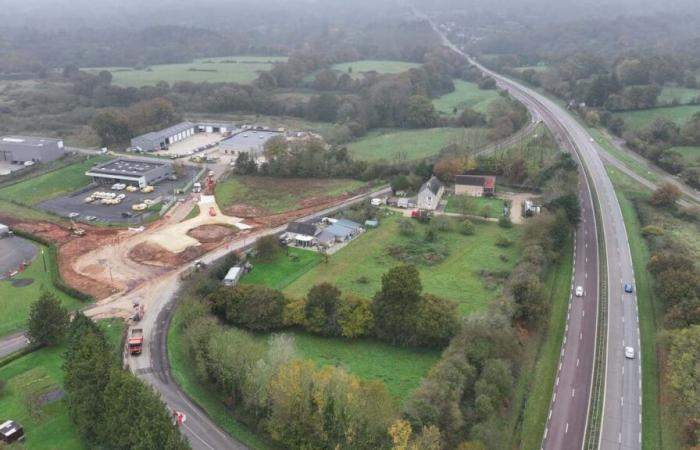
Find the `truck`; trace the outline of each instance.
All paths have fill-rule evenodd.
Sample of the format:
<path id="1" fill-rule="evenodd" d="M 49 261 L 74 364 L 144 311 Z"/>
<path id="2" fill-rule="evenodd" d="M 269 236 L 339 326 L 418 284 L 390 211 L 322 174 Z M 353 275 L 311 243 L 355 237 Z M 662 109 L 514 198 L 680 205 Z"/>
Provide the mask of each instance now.
<path id="1" fill-rule="evenodd" d="M 416 209 L 412 211 L 411 212 L 411 217 L 416 219 L 421 222 L 428 222 L 432 218 L 433 214 L 431 211 L 429 211 L 421 209 Z"/>
<path id="2" fill-rule="evenodd" d="M 137 302 L 133 304 L 133 310 L 132 319 L 134 322 L 138 322 L 143 318 L 144 314 L 144 306 Z"/>
<path id="3" fill-rule="evenodd" d="M 143 328 L 134 328 L 131 330 L 131 334 L 128 339 L 128 343 L 129 351 L 131 355 L 139 355 L 142 353 L 143 337 Z"/>

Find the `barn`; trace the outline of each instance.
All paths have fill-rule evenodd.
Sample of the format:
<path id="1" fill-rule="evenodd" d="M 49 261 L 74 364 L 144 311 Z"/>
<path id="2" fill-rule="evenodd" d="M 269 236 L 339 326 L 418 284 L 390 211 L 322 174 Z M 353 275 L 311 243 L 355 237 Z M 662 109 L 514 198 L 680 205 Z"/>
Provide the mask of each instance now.
<path id="1" fill-rule="evenodd" d="M 16 164 L 23 164 L 27 162 L 47 162 L 55 160 L 61 157 L 65 154 L 64 144 L 62 140 L 49 138 L 22 136 L 5 136 L 0 139 L 0 161 L 3 161 Z"/>

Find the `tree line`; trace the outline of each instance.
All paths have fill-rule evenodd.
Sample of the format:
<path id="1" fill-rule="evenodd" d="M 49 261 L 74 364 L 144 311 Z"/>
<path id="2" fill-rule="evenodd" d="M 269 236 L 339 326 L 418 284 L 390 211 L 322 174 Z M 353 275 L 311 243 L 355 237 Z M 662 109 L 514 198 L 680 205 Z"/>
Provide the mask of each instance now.
<path id="1" fill-rule="evenodd" d="M 55 346 L 63 343 L 67 347 L 63 367 L 65 378 L 63 383 L 69 415 L 80 436 L 88 446 L 114 450 L 167 448 L 184 450 L 190 448 L 173 422 L 172 416 L 158 395 L 130 372 L 123 370 L 113 348 L 108 342 L 102 330 L 90 319 L 80 312 L 75 313 L 71 319 L 68 312 L 51 292 L 43 291 L 31 308 L 27 334 L 32 344 L 40 346 Z"/>

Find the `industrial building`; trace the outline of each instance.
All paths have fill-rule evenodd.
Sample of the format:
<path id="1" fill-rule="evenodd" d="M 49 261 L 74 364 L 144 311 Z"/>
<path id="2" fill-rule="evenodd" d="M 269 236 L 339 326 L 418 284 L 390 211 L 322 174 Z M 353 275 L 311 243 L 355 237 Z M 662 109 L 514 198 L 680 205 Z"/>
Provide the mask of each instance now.
<path id="1" fill-rule="evenodd" d="M 119 158 L 102 164 L 97 165 L 86 172 L 86 175 L 93 178 L 96 183 L 103 184 L 108 184 L 121 183 L 143 187 L 147 185 L 152 185 L 160 181 L 173 177 L 173 168 L 171 163 L 153 159 L 134 159 Z"/>
<path id="2" fill-rule="evenodd" d="M 176 125 L 157 131 L 138 136 L 131 139 L 131 147 L 146 152 L 152 152 L 156 151 L 167 150 L 170 145 L 188 138 L 198 133 L 220 133 L 224 135 L 231 132 L 234 127 L 230 124 L 220 123 L 200 122 L 196 123 L 186 121 Z"/>
<path id="3" fill-rule="evenodd" d="M 226 154 L 230 154 L 236 156 L 243 152 L 248 153 L 256 159 L 260 157 L 263 153 L 265 144 L 271 139 L 280 136 L 285 137 L 284 133 L 278 131 L 260 130 L 244 130 L 233 135 L 225 139 L 219 143 L 219 149 Z"/>
<path id="4" fill-rule="evenodd" d="M 49 138 L 21 136 L 5 136 L 0 139 L 0 161 L 3 161 L 16 164 L 23 164 L 27 162 L 49 162 L 57 159 L 61 157 L 65 154 L 64 144 L 62 140 Z"/>

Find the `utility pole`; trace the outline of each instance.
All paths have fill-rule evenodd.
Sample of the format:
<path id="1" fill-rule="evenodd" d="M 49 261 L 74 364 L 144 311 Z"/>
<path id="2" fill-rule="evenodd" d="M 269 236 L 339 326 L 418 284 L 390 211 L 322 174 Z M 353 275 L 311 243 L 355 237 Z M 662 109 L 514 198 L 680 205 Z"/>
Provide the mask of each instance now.
<path id="1" fill-rule="evenodd" d="M 41 250 L 42 259 L 43 263 L 44 271 L 47 272 L 47 267 L 45 257 L 45 252 L 43 248 Z"/>

